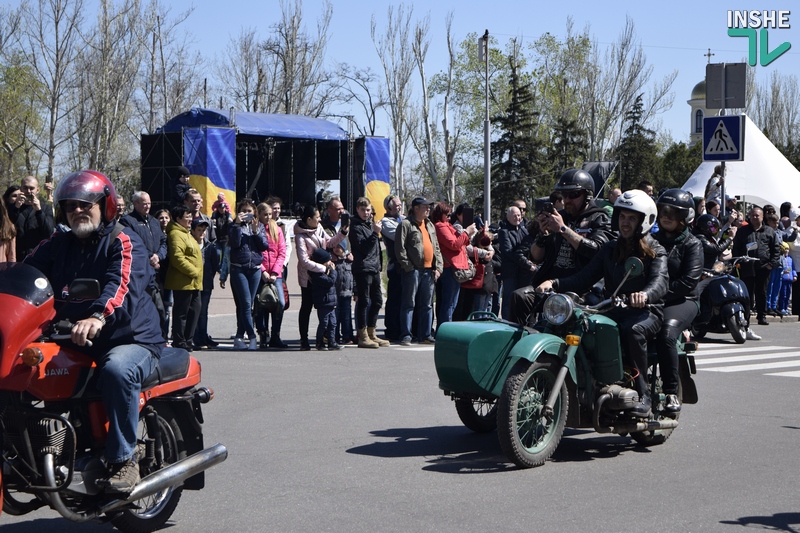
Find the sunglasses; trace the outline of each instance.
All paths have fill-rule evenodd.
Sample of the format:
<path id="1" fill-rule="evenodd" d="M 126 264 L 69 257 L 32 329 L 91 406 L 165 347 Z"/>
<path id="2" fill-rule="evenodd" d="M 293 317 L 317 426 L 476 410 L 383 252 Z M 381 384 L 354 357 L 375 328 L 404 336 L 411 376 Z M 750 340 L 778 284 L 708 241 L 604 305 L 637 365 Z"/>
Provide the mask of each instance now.
<path id="1" fill-rule="evenodd" d="M 65 202 L 63 206 L 66 213 L 72 213 L 79 208 L 82 211 L 86 211 L 92 208 L 95 204 L 90 202 L 80 201 L 69 201 Z"/>
<path id="2" fill-rule="evenodd" d="M 574 191 L 564 194 L 565 198 L 572 199 L 576 199 L 584 195 L 584 191 Z"/>

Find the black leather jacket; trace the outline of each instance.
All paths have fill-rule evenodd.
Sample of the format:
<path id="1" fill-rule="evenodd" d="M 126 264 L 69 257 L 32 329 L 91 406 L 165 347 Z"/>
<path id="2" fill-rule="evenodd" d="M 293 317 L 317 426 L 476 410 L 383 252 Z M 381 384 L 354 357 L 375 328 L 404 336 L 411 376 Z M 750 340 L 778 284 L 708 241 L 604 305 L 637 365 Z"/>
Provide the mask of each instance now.
<path id="1" fill-rule="evenodd" d="M 707 269 L 711 269 L 717 260 L 719 255 L 726 250 L 732 245 L 733 239 L 728 237 L 718 243 L 699 232 L 694 234 L 694 235 L 701 244 L 703 252 L 703 268 Z"/>
<path id="2" fill-rule="evenodd" d="M 680 303 L 688 299 L 696 300 L 698 296 L 697 285 L 701 278 L 703 269 L 703 247 L 698 239 L 696 238 L 686 229 L 680 236 L 670 239 L 661 230 L 652 236 L 664 247 L 667 253 L 667 263 L 669 278 L 669 289 L 664 301 L 665 305 Z"/>
<path id="3" fill-rule="evenodd" d="M 554 288 L 560 292 L 574 292 L 580 294 L 587 292 L 592 286 L 602 278 L 605 280 L 604 292 L 606 297 L 610 296 L 619 285 L 625 275 L 624 263 L 615 263 L 613 257 L 614 250 L 617 245 L 616 241 L 606 242 L 587 266 L 575 274 L 566 278 L 554 280 Z M 655 258 L 643 258 L 644 270 L 642 275 L 635 277 L 630 277 L 621 288 L 618 294 L 629 294 L 635 292 L 644 292 L 647 296 L 647 303 L 652 305 L 655 310 L 661 308 L 664 296 L 668 293 L 668 280 L 667 255 L 664 248 L 649 235 L 645 237 L 648 244 L 656 253 Z"/>

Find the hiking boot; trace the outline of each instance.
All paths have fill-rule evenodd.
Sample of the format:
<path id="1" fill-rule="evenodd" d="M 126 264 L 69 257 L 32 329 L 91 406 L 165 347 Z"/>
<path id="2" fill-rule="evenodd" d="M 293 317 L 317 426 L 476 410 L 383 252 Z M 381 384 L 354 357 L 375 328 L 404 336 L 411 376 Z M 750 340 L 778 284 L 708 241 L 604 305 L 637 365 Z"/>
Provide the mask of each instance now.
<path id="1" fill-rule="evenodd" d="M 391 345 L 389 341 L 378 338 L 376 334 L 376 329 L 373 325 L 373 327 L 367 327 L 367 333 L 369 338 L 372 342 L 376 343 L 381 347 L 386 347 Z"/>
<path id="2" fill-rule="evenodd" d="M 762 338 L 761 336 L 756 334 L 750 330 L 748 327 L 746 334 L 746 340 L 761 340 Z"/>
<path id="3" fill-rule="evenodd" d="M 97 480 L 96 484 L 107 493 L 130 493 L 136 484 L 140 481 L 140 477 L 138 464 L 134 459 L 130 459 L 121 463 L 113 463 L 108 466 L 108 477 Z"/>
<path id="4" fill-rule="evenodd" d="M 363 327 L 358 330 L 358 348 L 364 348 L 377 349 L 381 346 L 376 342 L 372 341 L 368 335 L 367 328 Z"/>

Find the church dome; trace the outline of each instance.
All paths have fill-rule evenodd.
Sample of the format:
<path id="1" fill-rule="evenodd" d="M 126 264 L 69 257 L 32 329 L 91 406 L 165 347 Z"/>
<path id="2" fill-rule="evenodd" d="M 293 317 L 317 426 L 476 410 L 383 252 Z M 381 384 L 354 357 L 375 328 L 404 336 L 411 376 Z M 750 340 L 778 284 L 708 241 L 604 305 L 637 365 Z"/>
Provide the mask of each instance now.
<path id="1" fill-rule="evenodd" d="M 706 96 L 706 84 L 705 79 L 696 84 L 692 91 L 691 96 L 691 100 L 705 100 Z"/>

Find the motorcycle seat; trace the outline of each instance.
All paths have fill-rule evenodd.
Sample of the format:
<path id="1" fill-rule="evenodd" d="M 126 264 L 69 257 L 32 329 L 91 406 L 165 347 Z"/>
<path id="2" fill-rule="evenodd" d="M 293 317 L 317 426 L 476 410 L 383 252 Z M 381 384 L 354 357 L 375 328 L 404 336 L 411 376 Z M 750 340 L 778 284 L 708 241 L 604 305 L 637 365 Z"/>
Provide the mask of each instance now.
<path id="1" fill-rule="evenodd" d="M 162 353 L 155 370 L 146 378 L 142 385 L 143 390 L 165 383 L 186 377 L 189 368 L 190 360 L 190 355 L 186 350 L 179 348 L 167 347 L 162 350 Z"/>

